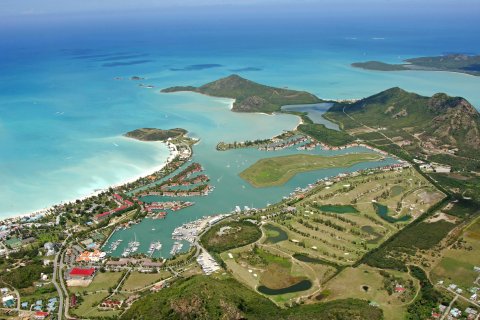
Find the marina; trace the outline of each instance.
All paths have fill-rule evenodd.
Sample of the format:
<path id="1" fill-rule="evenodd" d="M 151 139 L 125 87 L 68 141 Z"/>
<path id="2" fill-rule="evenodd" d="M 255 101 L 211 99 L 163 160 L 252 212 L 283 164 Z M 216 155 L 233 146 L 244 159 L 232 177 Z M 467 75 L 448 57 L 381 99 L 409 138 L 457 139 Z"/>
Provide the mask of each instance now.
<path id="1" fill-rule="evenodd" d="M 116 250 L 111 251 L 109 255 L 118 257 L 125 253 L 127 256 L 136 253 L 141 253 L 155 257 L 162 257 L 167 258 L 175 254 L 186 251 L 195 240 L 200 230 L 208 225 L 208 220 L 215 216 L 208 216 L 220 212 L 226 213 L 251 211 L 279 201 L 286 197 L 290 197 L 301 191 L 308 190 L 318 180 L 369 168 L 382 167 L 399 163 L 395 158 L 386 157 L 385 160 L 361 163 L 345 168 L 337 168 L 325 169 L 298 174 L 284 185 L 266 188 L 254 188 L 240 178 L 237 174 L 259 159 L 267 156 L 264 151 L 253 148 L 247 148 L 216 152 L 216 158 L 207 156 L 215 146 L 216 140 L 207 140 L 193 147 L 194 151 L 192 162 L 197 163 L 209 163 L 203 170 L 204 174 L 208 175 L 215 190 L 207 196 L 186 197 L 180 196 L 165 196 L 146 191 L 138 198 L 149 213 L 145 219 L 137 224 L 132 225 L 128 228 L 117 230 L 110 239 L 109 243 L 119 239 L 124 239 L 123 244 L 119 245 Z M 377 152 L 361 146 L 352 146 L 330 150 L 324 150 L 321 146 L 317 146 L 313 149 L 299 151 L 293 146 L 267 154 L 281 156 L 300 152 L 310 154 L 327 155 L 367 152 Z M 135 237 L 134 232 L 140 244 L 135 252 L 128 248 L 125 242 Z M 149 254 L 150 244 L 155 241 L 162 242 L 162 248 Z M 186 241 L 183 246 L 176 245 L 175 241 Z M 176 208 L 181 208 L 178 214 L 173 214 Z"/>

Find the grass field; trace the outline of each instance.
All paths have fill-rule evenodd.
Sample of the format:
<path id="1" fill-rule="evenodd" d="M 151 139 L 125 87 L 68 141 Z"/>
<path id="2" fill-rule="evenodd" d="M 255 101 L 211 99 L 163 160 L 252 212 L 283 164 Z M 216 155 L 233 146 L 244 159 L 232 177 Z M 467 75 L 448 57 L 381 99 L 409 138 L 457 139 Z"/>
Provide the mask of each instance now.
<path id="1" fill-rule="evenodd" d="M 347 268 L 326 284 L 322 301 L 329 301 L 338 299 L 355 298 L 374 302 L 378 303 L 380 308 L 382 308 L 386 319 L 396 320 L 405 319 L 405 315 L 407 304 L 412 301 L 418 289 L 418 283 L 411 278 L 407 273 L 388 271 L 389 274 L 399 279 L 407 289 L 405 293 L 395 293 L 389 294 L 385 287 L 385 277 L 381 275 L 378 270 L 364 265 L 354 268 Z M 388 284 L 390 287 L 393 282 Z M 412 284 L 411 288 L 408 284 Z"/>
<path id="2" fill-rule="evenodd" d="M 299 154 L 261 159 L 247 169 L 240 173 L 240 177 L 248 182 L 255 187 L 266 187 L 282 185 L 299 173 L 329 168 L 342 167 L 348 167 L 361 162 L 378 160 L 382 157 L 378 154 L 368 153 L 360 153 L 356 154 L 350 154 L 328 157 L 315 155 Z"/>
<path id="3" fill-rule="evenodd" d="M 74 314 L 84 317 L 93 316 L 92 312 L 93 313 L 94 313 L 98 312 L 97 305 L 102 301 L 109 295 L 108 292 L 101 292 L 97 293 L 94 293 L 81 296 L 83 297 L 83 301 L 78 305 L 74 308 L 69 309 L 73 315 Z"/>
<path id="4" fill-rule="evenodd" d="M 300 296 L 306 296 L 319 289 L 319 283 L 318 278 L 323 277 L 331 268 L 322 265 L 314 266 L 310 266 L 306 263 L 293 259 L 280 251 L 266 246 L 247 246 L 222 253 L 221 257 L 225 262 L 229 271 L 233 274 L 235 278 L 249 287 L 255 290 L 260 286 L 264 286 L 276 290 L 280 290 L 295 285 L 304 280 L 308 280 L 312 281 L 312 287 L 307 290 L 271 295 L 264 295 L 280 305 Z"/>
<path id="5" fill-rule="evenodd" d="M 127 279 L 125 281 L 122 287 L 122 291 L 132 291 L 143 288 L 159 281 L 167 278 L 171 276 L 171 272 L 162 270 L 158 273 L 141 273 L 137 271 L 131 272 Z"/>
<path id="6" fill-rule="evenodd" d="M 280 249 L 290 254 L 301 253 L 311 257 L 325 260 L 342 265 L 351 265 L 368 251 L 378 246 L 401 228 L 420 215 L 444 196 L 437 191 L 420 175 L 414 169 L 405 169 L 401 171 L 389 171 L 372 174 L 363 174 L 342 180 L 327 187 L 320 187 L 295 204 L 296 212 L 272 217 L 265 229 L 266 238 L 265 245 L 275 238 L 275 233 L 271 226 L 286 233 L 288 237 L 282 237 L 283 241 L 275 243 Z M 380 202 L 389 209 L 389 220 L 398 222 L 390 222 L 377 215 L 372 200 Z M 402 221 L 407 214 L 413 217 L 407 221 Z"/>
<path id="7" fill-rule="evenodd" d="M 474 223 L 469 226 L 463 233 L 458 241 L 454 245 L 443 252 L 443 257 L 435 267 L 431 270 L 431 277 L 434 283 L 439 280 L 444 280 L 447 285 L 453 283 L 458 285 L 465 289 L 469 288 L 473 286 L 478 286 L 478 284 L 474 285 L 474 281 L 480 276 L 480 273 L 473 270 L 474 266 L 480 266 L 480 221 L 478 218 Z"/>
<path id="8" fill-rule="evenodd" d="M 69 290 L 74 293 L 87 291 L 88 292 L 93 292 L 103 290 L 107 291 L 110 288 L 116 286 L 123 275 L 123 272 L 103 272 L 105 273 L 98 272 L 97 274 L 89 286 L 85 287 L 69 287 Z"/>

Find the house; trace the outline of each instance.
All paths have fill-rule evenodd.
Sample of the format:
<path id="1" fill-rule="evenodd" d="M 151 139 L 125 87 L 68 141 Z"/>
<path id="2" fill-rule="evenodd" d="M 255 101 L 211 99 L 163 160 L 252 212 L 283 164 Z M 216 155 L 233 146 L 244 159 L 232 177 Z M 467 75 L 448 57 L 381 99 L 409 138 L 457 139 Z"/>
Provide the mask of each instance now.
<path id="1" fill-rule="evenodd" d="M 46 252 L 45 256 L 51 256 L 55 255 L 55 247 L 54 243 L 50 242 L 48 242 L 44 244 L 44 248 Z"/>
<path id="2" fill-rule="evenodd" d="M 478 311 L 470 307 L 468 307 L 465 309 L 465 313 L 467 314 L 476 316 L 478 313 Z"/>
<path id="3" fill-rule="evenodd" d="M 441 316 L 441 314 L 433 311 L 432 312 L 431 314 L 432 318 L 437 319 L 439 319 Z"/>
<path id="4" fill-rule="evenodd" d="M 15 300 L 13 296 L 14 295 L 8 295 L 4 297 L 3 296 L 2 301 L 3 305 L 7 308 L 11 308 L 11 307 L 15 306 Z"/>
<path id="5" fill-rule="evenodd" d="M 452 310 L 451 308 L 450 315 L 456 318 L 460 317 L 462 314 L 462 312 L 457 308 L 453 308 Z"/>
<path id="6" fill-rule="evenodd" d="M 455 284 L 450 284 L 448 288 L 451 290 L 455 290 L 457 287 L 457 285 Z"/>
<path id="7" fill-rule="evenodd" d="M 121 307 L 123 303 L 123 301 L 115 300 L 104 300 L 100 305 L 101 308 L 108 309 L 117 309 Z"/>
<path id="8" fill-rule="evenodd" d="M 74 268 L 70 270 L 69 275 L 70 278 L 81 279 L 85 279 L 92 278 L 95 274 L 96 269 L 92 267 L 88 268 L 82 268 L 74 267 Z"/>
<path id="9" fill-rule="evenodd" d="M 75 294 L 73 294 L 70 298 L 70 305 L 71 307 L 75 307 L 77 303 L 77 298 Z"/>
<path id="10" fill-rule="evenodd" d="M 48 312 L 38 311 L 36 313 L 35 311 L 34 318 L 36 320 L 43 320 L 48 318 L 49 314 Z"/>
<path id="11" fill-rule="evenodd" d="M 395 292 L 398 293 L 402 293 L 406 291 L 406 290 L 402 285 L 398 284 L 397 284 L 394 289 Z"/>

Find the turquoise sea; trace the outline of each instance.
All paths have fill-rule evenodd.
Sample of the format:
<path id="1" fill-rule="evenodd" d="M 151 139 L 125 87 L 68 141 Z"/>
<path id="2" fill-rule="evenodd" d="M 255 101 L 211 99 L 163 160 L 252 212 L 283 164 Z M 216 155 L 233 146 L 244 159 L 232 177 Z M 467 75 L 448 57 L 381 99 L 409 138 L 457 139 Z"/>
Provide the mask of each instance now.
<path id="1" fill-rule="evenodd" d="M 231 101 L 188 93 L 162 94 L 159 89 L 175 85 L 199 85 L 233 73 L 270 85 L 310 91 L 322 98 L 361 98 L 394 86 L 427 95 L 440 92 L 466 97 L 478 108 L 480 104 L 480 78 L 456 73 L 411 71 L 397 72 L 374 72 L 351 68 L 351 62 L 370 60 L 398 62 L 404 58 L 453 52 L 480 53 L 480 27 L 469 14 L 452 26 L 445 26 L 445 16 L 414 14 L 406 23 L 403 15 L 394 15 L 387 21 L 370 18 L 366 13 L 340 17 L 329 15 L 313 3 L 302 9 L 282 10 L 262 7 L 252 11 L 225 7 L 215 10 L 203 8 L 189 14 L 176 9 L 153 12 L 133 12 L 128 14 L 50 17 L 29 17 L 1 20 L 0 28 L 0 217 L 8 217 L 47 207 L 62 201 L 74 199 L 141 174 L 162 163 L 168 155 L 167 147 L 157 143 L 143 143 L 123 138 L 122 133 L 141 127 L 173 128 L 182 127 L 201 140 L 194 149 L 196 160 L 202 164 L 214 180 L 227 181 L 224 188 L 217 188 L 208 200 L 198 201 L 197 205 L 169 216 L 164 222 L 173 219 L 165 235 L 177 224 L 203 215 L 231 210 L 233 205 L 261 206 L 278 199 L 297 185 L 312 183 L 313 175 L 299 175 L 284 187 L 258 191 L 243 184 L 235 174 L 254 160 L 267 155 L 252 150 L 220 154 L 214 150 L 215 142 L 270 137 L 297 125 L 298 118 L 286 115 L 239 114 L 228 111 Z M 144 77 L 141 81 L 128 80 L 133 75 Z M 337 172 L 317 172 L 316 178 Z M 151 89 L 140 87 L 139 83 L 156 86 Z"/>

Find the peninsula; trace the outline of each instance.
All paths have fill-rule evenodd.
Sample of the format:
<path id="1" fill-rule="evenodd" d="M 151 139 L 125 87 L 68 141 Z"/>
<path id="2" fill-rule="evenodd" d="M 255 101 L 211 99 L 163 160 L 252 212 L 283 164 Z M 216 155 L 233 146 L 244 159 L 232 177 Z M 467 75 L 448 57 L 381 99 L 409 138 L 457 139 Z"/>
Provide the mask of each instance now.
<path id="1" fill-rule="evenodd" d="M 277 88 L 264 85 L 245 79 L 234 74 L 229 76 L 206 84 L 199 87 L 187 86 L 177 86 L 164 89 L 160 92 L 168 93 L 172 92 L 189 91 L 204 94 L 211 96 L 229 98 L 235 99 L 232 110 L 236 112 L 259 112 L 268 113 L 279 112 L 284 105 L 306 104 L 322 102 L 323 101 L 311 93 L 281 88 Z"/>
<path id="2" fill-rule="evenodd" d="M 463 73 L 476 76 L 480 76 L 480 55 L 450 54 L 450 55 L 427 57 L 422 57 L 407 59 L 403 61 L 406 63 L 398 64 L 391 64 L 378 61 L 357 62 L 352 64 L 353 67 L 361 68 L 366 70 L 387 71 L 423 70 L 424 71 L 445 71 Z"/>
<path id="3" fill-rule="evenodd" d="M 340 167 L 348 167 L 361 162 L 372 161 L 376 161 L 381 159 L 381 155 L 374 153 L 363 153 L 359 154 L 349 154 L 329 157 L 316 155 L 299 154 L 261 159 L 245 170 L 240 173 L 240 177 L 248 182 L 255 187 L 269 187 L 283 185 L 299 173 L 313 171 L 321 169 Z"/>

